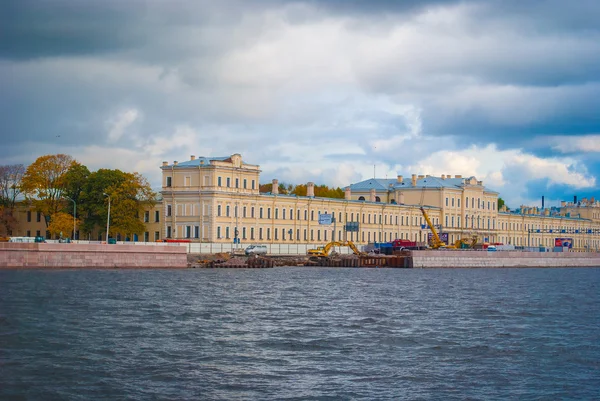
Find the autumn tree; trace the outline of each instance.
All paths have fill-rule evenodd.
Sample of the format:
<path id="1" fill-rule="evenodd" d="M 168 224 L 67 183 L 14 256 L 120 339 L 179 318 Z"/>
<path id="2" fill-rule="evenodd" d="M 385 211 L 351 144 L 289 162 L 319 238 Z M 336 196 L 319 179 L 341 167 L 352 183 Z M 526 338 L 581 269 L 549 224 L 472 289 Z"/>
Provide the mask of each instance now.
<path id="1" fill-rule="evenodd" d="M 314 188 L 316 198 L 317 197 L 332 198 L 339 198 L 344 199 L 345 195 L 344 191 L 340 188 L 329 188 L 328 186 L 324 185 L 318 185 L 320 186 L 315 186 L 315 190 Z"/>
<path id="2" fill-rule="evenodd" d="M 259 192 L 262 193 L 272 193 L 272 183 L 267 183 L 269 184 L 260 184 L 259 187 Z M 279 194 L 288 194 L 288 187 L 285 183 L 280 183 L 278 186 Z"/>
<path id="3" fill-rule="evenodd" d="M 63 154 L 47 155 L 37 158 L 35 162 L 28 166 L 23 177 L 21 185 L 22 190 L 32 201 L 36 209 L 42 213 L 45 217 L 46 225 L 48 225 L 51 217 L 59 212 L 64 206 L 63 196 L 66 190 L 66 182 L 65 178 L 68 172 L 76 162 L 71 156 Z"/>
<path id="4" fill-rule="evenodd" d="M 56 236 L 66 237 L 70 237 L 74 229 L 74 224 L 76 225 L 80 224 L 78 220 L 74 221 L 73 216 L 67 213 L 59 212 L 51 216 L 50 222 L 48 226 L 48 230 L 54 238 Z"/>
<path id="5" fill-rule="evenodd" d="M 300 184 L 296 185 L 290 193 L 290 194 L 298 196 L 307 196 L 307 185 L 305 184 Z"/>
<path id="6" fill-rule="evenodd" d="M 16 164 L 14 165 L 4 165 L 0 166 L 0 235 L 4 236 L 11 233 L 17 222 L 15 216 L 15 207 L 17 199 L 21 191 L 21 184 L 25 171 L 25 167 L 21 164 Z"/>
<path id="7" fill-rule="evenodd" d="M 314 194 L 316 197 L 331 198 L 339 198 L 344 199 L 345 195 L 344 191 L 340 188 L 330 188 L 325 185 L 315 185 L 314 190 Z M 298 196 L 307 196 L 307 184 L 300 184 L 296 185 L 291 193 Z"/>

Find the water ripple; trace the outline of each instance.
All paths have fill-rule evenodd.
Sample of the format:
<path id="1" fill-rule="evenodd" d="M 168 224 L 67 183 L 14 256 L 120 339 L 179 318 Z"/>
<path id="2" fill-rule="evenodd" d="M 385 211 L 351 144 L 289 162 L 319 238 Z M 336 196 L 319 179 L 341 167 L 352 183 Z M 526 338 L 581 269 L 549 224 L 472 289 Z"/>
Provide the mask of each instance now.
<path id="1" fill-rule="evenodd" d="M 258 399 L 295 400 L 345 400 L 582 399 L 600 399 L 600 269 L 370 269 L 280 268 L 260 270 L 4 270 L 0 271 L 0 399 L 14 400 L 165 399 L 241 400 Z"/>

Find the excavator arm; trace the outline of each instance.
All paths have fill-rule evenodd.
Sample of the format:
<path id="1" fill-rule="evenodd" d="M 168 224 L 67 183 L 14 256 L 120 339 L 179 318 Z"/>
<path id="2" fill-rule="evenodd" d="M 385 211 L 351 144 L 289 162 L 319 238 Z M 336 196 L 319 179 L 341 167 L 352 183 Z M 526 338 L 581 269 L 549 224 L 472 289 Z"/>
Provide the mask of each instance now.
<path id="1" fill-rule="evenodd" d="M 356 255 L 360 255 L 364 253 L 360 251 L 359 251 L 355 244 L 351 241 L 347 241 L 346 244 L 354 253 Z"/>
<path id="2" fill-rule="evenodd" d="M 351 248 L 355 255 L 359 255 L 363 254 L 358 249 L 353 242 L 349 241 L 343 242 L 333 241 L 328 243 L 322 247 L 318 247 L 317 249 L 312 249 L 308 250 L 308 254 L 312 256 L 324 257 L 328 256 L 331 250 L 335 246 L 347 246 Z"/>

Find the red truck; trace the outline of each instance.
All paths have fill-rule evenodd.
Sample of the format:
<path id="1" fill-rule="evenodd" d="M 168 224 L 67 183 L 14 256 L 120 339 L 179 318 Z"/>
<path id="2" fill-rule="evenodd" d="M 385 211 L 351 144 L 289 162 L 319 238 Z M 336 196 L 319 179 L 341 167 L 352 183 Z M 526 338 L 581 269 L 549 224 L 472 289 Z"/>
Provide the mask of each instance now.
<path id="1" fill-rule="evenodd" d="M 416 241 L 412 241 L 405 239 L 397 239 L 392 241 L 392 246 L 393 250 L 412 249 L 418 249 L 419 247 Z"/>

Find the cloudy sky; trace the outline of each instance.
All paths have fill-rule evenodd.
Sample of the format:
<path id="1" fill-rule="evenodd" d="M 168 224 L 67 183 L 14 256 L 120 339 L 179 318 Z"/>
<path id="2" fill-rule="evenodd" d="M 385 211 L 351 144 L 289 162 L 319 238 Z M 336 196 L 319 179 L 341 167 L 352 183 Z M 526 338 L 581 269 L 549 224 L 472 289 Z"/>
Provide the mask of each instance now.
<path id="1" fill-rule="evenodd" d="M 0 118 L 2 134 L 1 164 L 30 163 L 42 154 L 68 153 L 93 170 L 104 167 L 142 172 L 155 185 L 159 185 L 161 161 L 187 160 L 191 155 L 211 157 L 241 153 L 245 162 L 262 165 L 262 182 L 304 183 L 308 181 L 340 187 L 376 175 L 380 178 L 417 173 L 474 175 L 490 188 L 499 191 L 510 206 L 539 205 L 544 194 L 549 206 L 561 201 L 600 195 L 600 1 L 515 1 L 254 0 L 221 1 L 5 0 L 0 5 Z"/>

